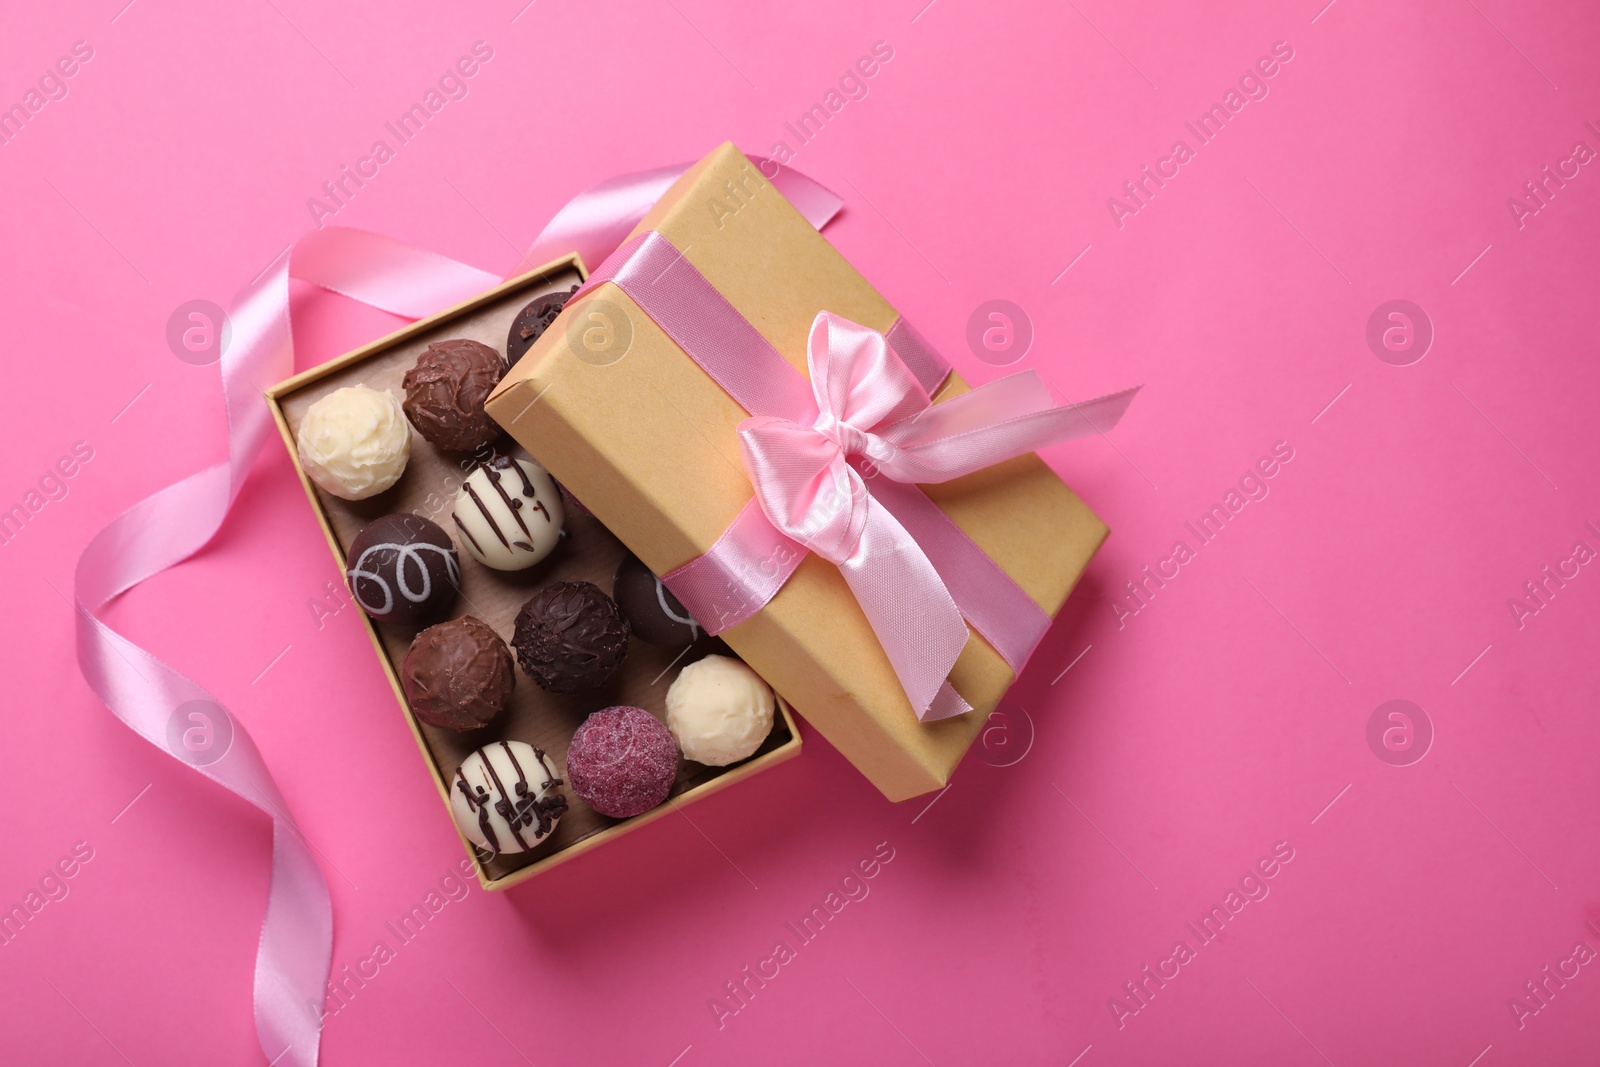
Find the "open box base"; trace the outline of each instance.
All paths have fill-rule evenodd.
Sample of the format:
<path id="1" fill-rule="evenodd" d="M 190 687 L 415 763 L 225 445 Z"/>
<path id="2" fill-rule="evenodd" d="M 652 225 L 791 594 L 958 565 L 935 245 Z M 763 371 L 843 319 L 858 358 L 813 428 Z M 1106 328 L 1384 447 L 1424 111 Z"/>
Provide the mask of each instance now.
<path id="1" fill-rule="evenodd" d="M 368 501 L 348 501 L 332 496 L 310 481 L 298 461 L 295 436 L 307 409 L 317 399 L 338 387 L 359 384 L 404 396 L 401 379 L 428 343 L 453 338 L 470 338 L 504 353 L 508 328 L 520 309 L 538 296 L 567 291 L 585 277 L 582 263 L 574 255 L 510 280 L 486 293 L 272 387 L 266 397 L 341 571 L 352 539 L 365 524 L 387 513 L 410 512 L 432 519 L 454 535 L 450 515 L 455 494 L 476 457 L 442 452 L 413 430 L 410 461 L 398 485 Z M 449 813 L 451 775 L 464 758 L 479 747 L 497 740 L 522 740 L 546 751 L 563 778 L 569 738 L 590 712 L 614 704 L 632 704 L 663 717 L 666 690 L 677 670 L 707 653 L 728 651 L 712 638 L 679 648 L 657 648 L 633 638 L 623 669 L 605 688 L 578 696 L 546 694 L 519 670 L 513 702 L 488 728 L 462 733 L 422 723 L 411 713 L 399 681 L 398 664 L 420 627 L 379 625 L 362 615 L 377 654 Z M 773 730 L 755 755 L 731 767 L 717 768 L 682 760 L 668 802 L 632 819 L 611 819 L 591 809 L 567 788 L 569 810 L 549 837 L 525 854 L 489 856 L 462 837 L 485 889 L 504 889 L 798 753 L 802 742 L 788 706 L 779 698 Z M 449 616 L 476 615 L 509 641 L 516 612 L 537 589 L 560 580 L 587 580 L 610 592 L 613 576 L 627 550 L 599 521 L 569 498 L 564 541 L 548 559 L 524 572 L 493 572 L 460 550 L 461 595 Z M 507 436 L 491 447 L 513 455 L 525 453 Z"/>

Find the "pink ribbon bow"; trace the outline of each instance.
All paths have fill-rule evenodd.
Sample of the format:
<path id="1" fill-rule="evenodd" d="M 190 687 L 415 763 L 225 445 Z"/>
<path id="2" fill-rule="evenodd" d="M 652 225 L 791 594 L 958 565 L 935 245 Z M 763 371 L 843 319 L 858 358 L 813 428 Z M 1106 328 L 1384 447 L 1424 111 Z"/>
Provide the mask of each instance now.
<path id="1" fill-rule="evenodd" d="M 868 483 L 879 475 L 900 483 L 940 483 L 1053 443 L 1098 433 L 1119 419 L 1139 389 L 1131 389 L 1079 405 L 1055 406 L 1043 381 L 1031 370 L 1003 378 L 936 405 L 882 334 L 824 311 L 816 316 L 809 335 L 807 357 L 812 390 L 819 412 L 810 424 L 767 415 L 748 418 L 739 427 L 741 453 L 763 512 L 776 529 L 838 567 L 868 619 L 920 720 L 942 719 L 971 709 L 946 681 L 969 636 L 962 612 L 921 546 L 884 504 L 874 499 Z"/>

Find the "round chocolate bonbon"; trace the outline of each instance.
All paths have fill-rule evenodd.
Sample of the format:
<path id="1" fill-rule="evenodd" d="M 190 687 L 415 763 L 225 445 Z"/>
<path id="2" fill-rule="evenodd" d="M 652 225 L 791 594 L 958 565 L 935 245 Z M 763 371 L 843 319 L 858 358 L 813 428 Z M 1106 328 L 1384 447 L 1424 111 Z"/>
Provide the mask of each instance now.
<path id="1" fill-rule="evenodd" d="M 676 777 L 679 750 L 666 726 L 648 712 L 632 706 L 614 706 L 592 713 L 574 734 L 566 758 L 567 776 L 574 793 L 602 815 L 624 819 L 648 811 L 666 801 Z"/>
<path id="2" fill-rule="evenodd" d="M 406 513 L 380 517 L 361 530 L 350 544 L 346 577 L 356 603 L 375 621 L 405 625 L 424 625 L 442 616 L 455 601 L 460 581 L 459 561 L 449 535 L 435 523 L 419 515 Z"/>
<path id="3" fill-rule="evenodd" d="M 471 615 L 434 625 L 417 634 L 401 661 L 400 676 L 403 690 L 416 717 L 430 725 L 464 731 L 487 726 L 507 706 L 515 686 L 515 670 L 510 650 L 493 628 L 481 620 Z"/>
<path id="4" fill-rule="evenodd" d="M 549 327 L 578 287 L 574 285 L 570 291 L 548 294 L 536 298 L 521 310 L 511 326 L 507 340 L 507 362 L 513 366 Z"/>
<path id="5" fill-rule="evenodd" d="M 704 631 L 673 594 L 641 561 L 630 555 L 625 558 L 617 570 L 613 584 L 613 596 L 635 635 L 649 644 L 670 647 L 688 644 L 700 638 Z"/>
<path id="6" fill-rule="evenodd" d="M 551 833 L 567 807 L 567 799 L 559 787 L 563 780 L 557 777 L 544 752 L 520 741 L 498 741 L 477 750 L 459 766 L 451 780 L 451 806 L 457 825 L 465 836 L 490 853 L 519 853 L 531 849 Z"/>
<path id="7" fill-rule="evenodd" d="M 391 488 L 403 474 L 410 456 L 410 430 L 398 399 L 387 391 L 358 385 L 335 389 L 309 406 L 296 435 L 297 452 L 303 469 L 315 484 L 337 497 L 348 500 L 363 500 Z"/>
<path id="8" fill-rule="evenodd" d="M 686 666 L 670 686 L 666 698 L 666 724 L 686 759 L 712 766 L 725 766 L 750 757 L 772 730 L 776 702 L 771 688 L 745 663 L 730 657 L 711 655 Z"/>
<path id="9" fill-rule="evenodd" d="M 493 348 L 471 339 L 454 339 L 429 344 L 401 382 L 406 393 L 403 411 L 424 438 L 445 451 L 472 452 L 494 441 L 503 431 L 485 411 L 485 401 L 503 376 L 508 365 Z"/>
<path id="10" fill-rule="evenodd" d="M 486 566 L 503 571 L 524 570 L 547 558 L 560 541 L 565 515 L 561 495 L 549 473 L 532 461 L 497 454 L 487 461 L 476 462 L 457 493 L 453 508 L 453 519 L 468 553 Z"/>
<path id="11" fill-rule="evenodd" d="M 610 680 L 622 664 L 627 651 L 629 627 L 613 600 L 590 582 L 557 582 L 536 593 L 523 607 L 516 618 L 512 643 L 520 666 L 542 688 L 552 693 L 567 694 L 598 688 Z"/>

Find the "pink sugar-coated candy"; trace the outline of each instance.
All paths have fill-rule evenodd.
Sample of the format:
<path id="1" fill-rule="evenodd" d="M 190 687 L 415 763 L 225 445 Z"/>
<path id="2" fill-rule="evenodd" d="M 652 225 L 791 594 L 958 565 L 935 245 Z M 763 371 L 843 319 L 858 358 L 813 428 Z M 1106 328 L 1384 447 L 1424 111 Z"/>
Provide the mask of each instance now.
<path id="1" fill-rule="evenodd" d="M 567 754 L 567 776 L 574 793 L 601 814 L 617 818 L 631 817 L 652 809 L 666 800 L 676 776 L 679 752 L 667 727 L 648 712 L 632 706 L 613 706 L 592 713 L 575 733 Z"/>

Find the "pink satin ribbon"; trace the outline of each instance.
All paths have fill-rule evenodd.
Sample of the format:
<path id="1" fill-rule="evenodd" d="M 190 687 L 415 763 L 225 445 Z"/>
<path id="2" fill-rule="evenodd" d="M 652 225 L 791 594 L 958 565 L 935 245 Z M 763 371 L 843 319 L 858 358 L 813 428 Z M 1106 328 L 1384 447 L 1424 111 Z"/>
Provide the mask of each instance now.
<path id="1" fill-rule="evenodd" d="M 946 679 L 974 627 L 1018 674 L 1050 625 L 1050 616 L 915 486 L 947 481 L 1053 443 L 1105 432 L 1118 423 L 1138 389 L 1057 407 L 1034 371 L 1009 376 L 933 406 L 929 398 L 948 375 L 948 364 L 901 319 L 884 335 L 823 311 L 814 321 L 808 343 L 809 382 L 660 232 L 648 231 L 626 241 L 593 273 L 580 293 L 612 282 L 630 298 L 753 418 L 740 425 L 741 449 L 756 495 L 707 552 L 663 577 L 663 581 L 709 633 L 719 633 L 756 614 L 778 593 L 809 549 L 838 566 L 872 626 L 919 720 L 932 721 L 972 710 Z"/>
<path id="2" fill-rule="evenodd" d="M 289 279 L 303 280 L 405 318 L 422 318 L 477 295 L 501 282 L 498 276 L 379 235 L 342 228 L 308 233 L 235 300 L 230 310 L 232 341 L 221 361 L 223 397 L 229 428 L 229 458 L 167 487 L 127 509 L 88 543 L 75 572 L 77 649 L 84 679 L 112 712 L 138 734 L 178 759 L 182 755 L 169 747 L 169 723 L 185 704 L 203 700 L 204 715 L 224 718 L 232 740 L 220 756 L 195 768 L 270 816 L 274 825 L 271 881 L 255 966 L 253 1003 L 258 1039 L 269 1061 L 294 1067 L 315 1067 L 319 1053 L 321 1018 L 332 947 L 332 915 L 327 885 L 248 731 L 204 688 L 109 627 L 95 614 L 112 599 L 202 549 L 221 528 L 264 441 L 274 432 L 262 392 L 293 372 Z M 614 178 L 580 194 L 564 206 L 535 240 L 522 262 L 534 267 L 578 250 L 589 265 L 605 258 L 686 166 Z M 836 213 L 842 201 L 804 176 L 759 159 L 778 173 L 770 179 L 820 227 Z"/>
<path id="3" fill-rule="evenodd" d="M 530 269 L 576 251 L 582 256 L 586 269 L 592 271 L 614 251 L 673 182 L 688 169 L 688 164 L 611 178 L 594 185 L 562 207 L 534 241 L 521 261 Z M 752 156 L 751 161 L 815 228 L 820 230 L 835 216 L 844 202 L 834 193 L 802 174 L 767 158 Z"/>

